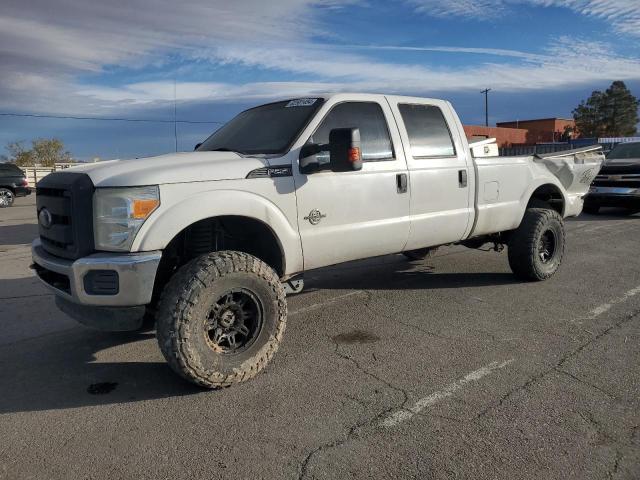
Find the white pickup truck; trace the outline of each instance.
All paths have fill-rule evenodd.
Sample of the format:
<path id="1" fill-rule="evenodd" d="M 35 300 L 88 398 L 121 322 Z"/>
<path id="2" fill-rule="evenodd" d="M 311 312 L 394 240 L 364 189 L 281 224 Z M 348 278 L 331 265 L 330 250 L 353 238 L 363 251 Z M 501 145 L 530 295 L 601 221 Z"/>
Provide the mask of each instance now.
<path id="1" fill-rule="evenodd" d="M 449 102 L 433 99 L 365 94 L 336 94 L 268 103 L 242 112 L 190 152 L 141 159 L 105 161 L 47 175 L 37 186 L 39 237 L 32 243 L 33 269 L 55 294 L 58 307 L 82 323 L 106 330 L 140 329 L 144 317 L 155 319 L 159 347 L 172 368 L 186 379 L 206 387 L 225 386 L 251 378 L 264 368 L 282 341 L 287 315 L 286 292 L 300 290 L 303 271 L 362 258 L 399 253 L 414 259 L 423 257 L 436 246 L 459 243 L 474 249 L 488 243 L 508 247 L 509 264 L 516 275 L 525 280 L 543 280 L 553 275 L 562 261 L 565 244 L 563 218 L 580 214 L 589 185 L 601 167 L 602 155 L 598 149 L 584 149 L 543 157 L 499 157 L 491 140 L 469 145 L 458 117 Z"/>

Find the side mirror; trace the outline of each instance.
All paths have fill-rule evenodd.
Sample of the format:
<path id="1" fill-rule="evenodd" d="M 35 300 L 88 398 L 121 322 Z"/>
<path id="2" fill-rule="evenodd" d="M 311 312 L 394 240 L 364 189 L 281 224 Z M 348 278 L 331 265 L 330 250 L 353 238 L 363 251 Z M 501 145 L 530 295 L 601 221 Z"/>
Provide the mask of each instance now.
<path id="1" fill-rule="evenodd" d="M 194 152 L 195 151 L 203 144 L 201 143 L 197 143 L 194 148 Z"/>
<path id="2" fill-rule="evenodd" d="M 326 146 L 324 145 L 312 143 L 307 143 L 300 149 L 300 153 L 299 158 L 301 159 L 309 157 L 317 154 L 323 151 L 323 149 L 326 149 Z"/>
<path id="3" fill-rule="evenodd" d="M 321 166 L 316 156 L 317 154 L 328 150 L 328 145 L 325 145 L 313 143 L 307 143 L 300 150 L 299 156 L 301 173 L 306 174 L 310 174 L 321 170 Z"/>
<path id="4" fill-rule="evenodd" d="M 360 133 L 358 128 L 339 128 L 330 130 L 329 137 L 330 165 L 331 171 L 338 172 L 356 171 L 362 169 L 362 159 L 360 145 Z"/>

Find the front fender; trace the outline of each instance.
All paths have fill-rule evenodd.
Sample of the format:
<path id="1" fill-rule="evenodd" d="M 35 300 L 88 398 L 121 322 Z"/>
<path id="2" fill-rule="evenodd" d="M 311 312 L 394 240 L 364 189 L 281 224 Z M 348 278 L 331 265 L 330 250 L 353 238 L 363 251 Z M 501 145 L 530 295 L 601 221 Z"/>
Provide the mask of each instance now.
<path id="1" fill-rule="evenodd" d="M 195 222 L 208 218 L 219 216 L 244 216 L 263 222 L 273 231 L 281 246 L 285 257 L 286 275 L 303 271 L 303 258 L 300 238 L 298 233 L 282 210 L 270 200 L 260 195 L 250 192 L 231 189 L 219 189 L 198 192 L 185 197 L 185 190 L 189 187 L 174 185 L 161 185 L 161 206 L 145 223 L 137 235 L 132 246 L 132 251 L 140 251 L 163 250 L 176 235 Z M 296 221 L 295 212 L 291 220 Z"/>

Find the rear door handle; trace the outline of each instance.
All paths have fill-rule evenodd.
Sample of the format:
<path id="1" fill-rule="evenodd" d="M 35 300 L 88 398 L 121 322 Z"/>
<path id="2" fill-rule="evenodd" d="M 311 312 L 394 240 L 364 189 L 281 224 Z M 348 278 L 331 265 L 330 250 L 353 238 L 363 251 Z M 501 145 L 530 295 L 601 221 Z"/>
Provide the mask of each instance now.
<path id="1" fill-rule="evenodd" d="M 407 192 L 407 188 L 408 182 L 406 173 L 400 173 L 396 175 L 397 192 L 400 193 L 405 193 Z"/>
<path id="2" fill-rule="evenodd" d="M 463 188 L 467 187 L 467 173 L 466 169 L 464 170 L 459 170 L 458 172 L 459 188 Z"/>

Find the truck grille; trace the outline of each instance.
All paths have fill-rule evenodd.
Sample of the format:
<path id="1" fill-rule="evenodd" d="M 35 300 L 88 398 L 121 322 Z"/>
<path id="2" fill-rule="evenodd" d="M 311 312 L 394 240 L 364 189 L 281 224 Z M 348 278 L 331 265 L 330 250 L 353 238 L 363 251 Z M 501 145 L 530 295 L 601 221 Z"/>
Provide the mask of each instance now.
<path id="1" fill-rule="evenodd" d="M 640 188 L 640 174 L 601 174 L 597 175 L 592 185 L 594 186 L 607 187 L 636 188 Z"/>
<path id="2" fill-rule="evenodd" d="M 43 248 L 51 254 L 70 259 L 77 259 L 94 251 L 93 237 L 92 200 L 94 188 L 90 178 L 86 174 L 67 172 L 55 172 L 48 175 L 38 182 L 36 192 L 36 201 L 39 223 L 39 234 Z"/>

